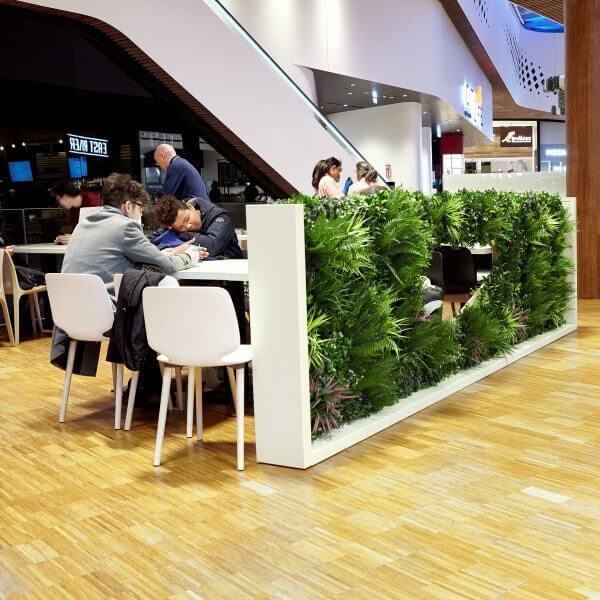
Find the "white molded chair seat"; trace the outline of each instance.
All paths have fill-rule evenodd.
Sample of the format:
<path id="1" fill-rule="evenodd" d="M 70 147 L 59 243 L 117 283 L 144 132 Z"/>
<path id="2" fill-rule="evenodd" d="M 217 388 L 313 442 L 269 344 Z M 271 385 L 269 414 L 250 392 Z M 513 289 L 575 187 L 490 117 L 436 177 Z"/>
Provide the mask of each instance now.
<path id="1" fill-rule="evenodd" d="M 46 277 L 48 295 L 52 314 L 55 325 L 66 333 L 70 340 L 62 399 L 58 422 L 63 424 L 65 420 L 77 342 L 100 342 L 108 340 L 107 334 L 112 327 L 114 320 L 114 306 L 102 280 L 98 275 L 86 274 L 48 273 Z M 115 382 L 115 429 L 120 429 L 122 404 L 122 374 L 117 365 L 112 365 Z"/>
<path id="2" fill-rule="evenodd" d="M 160 466 L 171 378 L 174 368 L 189 367 L 186 437 L 192 437 L 193 429 L 194 395 L 198 439 L 202 440 L 202 368 L 221 366 L 227 367 L 230 383 L 235 392 L 234 396 L 237 430 L 237 469 L 244 470 L 244 383 L 245 365 L 252 360 L 252 346 L 240 344 L 239 327 L 231 298 L 226 290 L 216 287 L 184 287 L 175 289 L 146 288 L 143 295 L 146 330 L 149 344 L 159 355 L 159 360 L 164 364 L 161 400 L 153 465 Z"/>

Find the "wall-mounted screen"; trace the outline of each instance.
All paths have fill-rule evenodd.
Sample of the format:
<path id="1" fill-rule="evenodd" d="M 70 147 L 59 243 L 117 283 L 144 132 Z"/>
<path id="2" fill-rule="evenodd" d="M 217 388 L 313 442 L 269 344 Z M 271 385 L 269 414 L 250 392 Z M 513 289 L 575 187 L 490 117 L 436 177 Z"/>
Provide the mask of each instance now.
<path id="1" fill-rule="evenodd" d="M 33 181 L 33 177 L 32 172 L 31 165 L 30 161 L 9 161 L 8 164 L 10 177 L 12 182 L 29 182 Z"/>
<path id="2" fill-rule="evenodd" d="M 72 157 L 68 158 L 69 168 L 71 178 L 76 178 L 87 177 L 88 173 L 88 168 L 87 161 L 86 157 Z"/>

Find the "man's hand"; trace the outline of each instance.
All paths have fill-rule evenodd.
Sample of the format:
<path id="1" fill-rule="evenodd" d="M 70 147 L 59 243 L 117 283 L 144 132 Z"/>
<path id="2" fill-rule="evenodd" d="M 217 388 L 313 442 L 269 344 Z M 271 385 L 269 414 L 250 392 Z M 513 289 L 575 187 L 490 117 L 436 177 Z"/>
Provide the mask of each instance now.
<path id="1" fill-rule="evenodd" d="M 187 250 L 190 246 L 190 242 L 186 242 L 176 247 L 172 248 L 174 256 L 175 255 L 181 254 L 183 253 L 187 251 Z"/>
<path id="2" fill-rule="evenodd" d="M 55 244 L 66 245 L 68 244 L 71 238 L 71 234 L 63 234 L 56 237 L 54 242 Z"/>
<path id="3" fill-rule="evenodd" d="M 4 250 L 6 250 L 10 256 L 13 256 L 15 251 L 15 245 L 5 246 Z"/>
<path id="4" fill-rule="evenodd" d="M 195 246 L 191 246 L 184 252 L 189 255 L 192 260 L 192 265 L 197 265 L 199 261 L 203 260 L 208 256 L 208 252 L 206 248 L 200 247 L 196 248 Z"/>

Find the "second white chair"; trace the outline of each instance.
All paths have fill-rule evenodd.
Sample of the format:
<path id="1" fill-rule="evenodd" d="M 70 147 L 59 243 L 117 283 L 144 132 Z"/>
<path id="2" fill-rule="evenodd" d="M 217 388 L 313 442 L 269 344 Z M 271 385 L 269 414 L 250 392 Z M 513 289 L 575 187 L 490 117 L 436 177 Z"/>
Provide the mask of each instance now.
<path id="1" fill-rule="evenodd" d="M 194 395 L 195 395 L 197 429 L 198 439 L 202 440 L 202 367 L 226 367 L 231 377 L 235 370 L 235 400 L 237 435 L 237 470 L 244 470 L 244 377 L 246 364 L 252 360 L 252 346 L 240 344 L 239 327 L 231 298 L 226 290 L 216 287 L 183 287 L 175 289 L 147 288 L 143 293 L 143 302 L 146 330 L 149 346 L 159 354 L 159 361 L 164 364 L 163 382 L 154 456 L 154 466 L 160 466 L 172 374 L 174 369 L 184 366 L 189 368 L 187 404 L 187 437 L 192 437 L 193 427 Z"/>

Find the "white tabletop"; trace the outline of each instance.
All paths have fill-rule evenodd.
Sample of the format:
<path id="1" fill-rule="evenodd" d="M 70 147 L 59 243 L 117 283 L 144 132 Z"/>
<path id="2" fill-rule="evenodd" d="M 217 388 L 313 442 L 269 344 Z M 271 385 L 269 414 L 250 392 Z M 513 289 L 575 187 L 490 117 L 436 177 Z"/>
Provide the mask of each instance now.
<path id="1" fill-rule="evenodd" d="M 248 264 L 248 259 L 226 259 L 224 260 L 210 260 L 202 262 L 197 266 L 172 274 L 177 280 L 200 280 L 235 281 L 248 281 L 249 277 Z"/>
<path id="2" fill-rule="evenodd" d="M 15 247 L 15 253 L 22 254 L 50 254 L 61 255 L 66 253 L 67 247 L 66 245 L 62 245 L 51 243 L 35 243 L 37 244 L 17 245 Z"/>
<path id="3" fill-rule="evenodd" d="M 475 246 L 469 248 L 472 254 L 477 255 L 492 254 L 492 247 L 488 245 L 484 246 L 477 244 L 473 245 Z"/>

